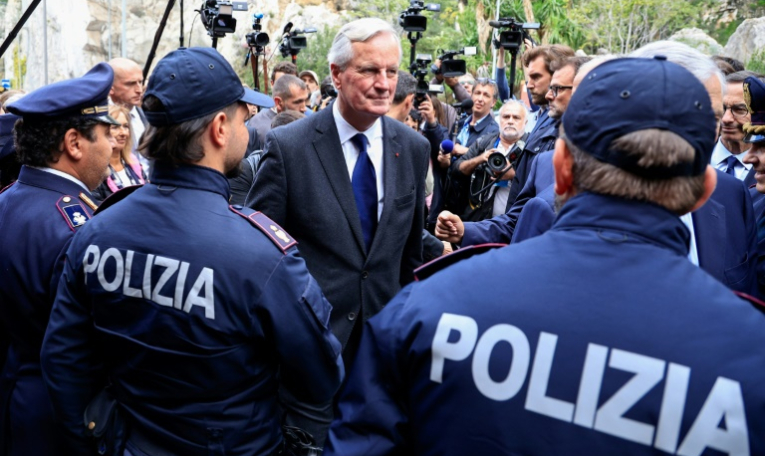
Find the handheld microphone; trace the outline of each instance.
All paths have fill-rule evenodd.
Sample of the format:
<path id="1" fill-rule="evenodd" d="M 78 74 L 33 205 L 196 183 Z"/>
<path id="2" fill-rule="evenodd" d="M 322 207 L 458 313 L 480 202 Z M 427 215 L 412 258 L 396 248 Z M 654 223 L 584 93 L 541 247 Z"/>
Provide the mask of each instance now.
<path id="1" fill-rule="evenodd" d="M 453 151 L 454 147 L 454 143 L 450 140 L 447 139 L 442 141 L 440 147 L 440 152 L 443 154 L 449 154 Z"/>

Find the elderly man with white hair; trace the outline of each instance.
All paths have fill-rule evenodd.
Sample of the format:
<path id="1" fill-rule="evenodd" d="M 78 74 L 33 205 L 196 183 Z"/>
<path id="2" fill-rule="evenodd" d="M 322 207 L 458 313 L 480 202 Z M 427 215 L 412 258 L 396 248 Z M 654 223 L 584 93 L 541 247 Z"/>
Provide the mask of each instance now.
<path id="1" fill-rule="evenodd" d="M 424 184 L 428 165 L 429 145 L 425 138 L 404 124 L 386 116 L 396 88 L 402 52 L 398 34 L 388 22 L 367 18 L 348 23 L 338 31 L 328 55 L 330 74 L 339 96 L 332 106 L 304 119 L 268 133 L 264 155 L 247 205 L 266 214 L 294 237 L 310 271 L 333 307 L 331 315 L 319 313 L 315 317 L 330 327 L 342 344 L 346 368 L 352 361 L 359 341 L 362 323 L 377 313 L 402 287 L 414 279 L 413 270 L 422 263 L 422 235 L 424 215 Z"/>

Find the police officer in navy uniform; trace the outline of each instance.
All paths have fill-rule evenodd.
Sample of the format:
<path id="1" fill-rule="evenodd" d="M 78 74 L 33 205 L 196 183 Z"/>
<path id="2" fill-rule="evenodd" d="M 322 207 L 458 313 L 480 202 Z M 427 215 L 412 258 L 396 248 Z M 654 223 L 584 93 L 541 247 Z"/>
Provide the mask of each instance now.
<path id="1" fill-rule="evenodd" d="M 10 112 L 22 118 L 15 123 L 17 157 L 22 165 L 17 181 L 0 194 L 0 321 L 9 341 L 7 359 L 0 382 L 0 454 L 21 455 L 64 455 L 58 428 L 40 370 L 40 351 L 63 263 L 63 256 L 75 233 L 89 221 L 95 208 L 89 191 L 98 186 L 106 176 L 110 150 L 110 124 L 117 124 L 108 114 L 107 98 L 113 77 L 112 69 L 107 64 L 99 64 L 82 77 L 53 84 L 40 88 L 7 107 Z"/>
<path id="2" fill-rule="evenodd" d="M 756 184 L 749 188 L 754 207 L 755 216 L 757 220 L 758 254 L 757 276 L 760 298 L 765 297 L 765 77 L 748 77 L 744 82 L 744 98 L 751 117 L 750 122 L 743 125 L 742 129 L 745 134 L 743 142 L 751 145 L 749 151 L 745 156 L 743 161 L 754 166 Z"/>
<path id="3" fill-rule="evenodd" d="M 226 60 L 212 48 L 179 48 L 157 63 L 145 93 L 143 108 L 149 124 L 139 149 L 155 163 L 150 182 L 98 214 L 79 234 L 70 247 L 42 350 L 43 372 L 58 416 L 65 426 L 73 454 L 85 454 L 89 447 L 88 428 L 99 429 L 98 417 L 83 425 L 83 411 L 104 387 L 116 400 L 126 442 L 125 455 L 269 455 L 279 453 L 283 441 L 278 394 L 287 394 L 310 406 L 327 406 L 344 377 L 340 345 L 329 329 L 330 306 L 296 250 L 296 242 L 275 223 L 256 211 L 229 206 L 228 175 L 234 174 L 245 153 L 248 135 L 244 120 L 248 113 L 247 104 L 268 105 L 266 96 L 244 88 Z M 300 409 L 283 408 L 286 424 L 309 429 L 313 420 Z M 102 442 L 108 449 L 114 442 Z"/>
<path id="4" fill-rule="evenodd" d="M 673 63 L 658 59 L 618 59 L 604 63 L 582 81 L 561 121 L 566 135 L 555 144 L 555 190 L 563 206 L 551 230 L 541 236 L 459 262 L 404 290 L 366 324 L 359 352 L 340 399 L 324 456 L 413 454 L 424 455 L 699 455 L 704 454 L 765 455 L 765 376 L 763 351 L 753 347 L 765 347 L 765 316 L 759 304 L 741 298 L 687 260 L 689 231 L 677 216 L 701 206 L 715 189 L 716 173 L 708 164 L 715 141 L 715 119 L 707 91 L 690 72 Z M 469 287 L 451 287 L 468 275 L 473 278 Z M 506 278 L 513 274 L 512 290 Z"/>

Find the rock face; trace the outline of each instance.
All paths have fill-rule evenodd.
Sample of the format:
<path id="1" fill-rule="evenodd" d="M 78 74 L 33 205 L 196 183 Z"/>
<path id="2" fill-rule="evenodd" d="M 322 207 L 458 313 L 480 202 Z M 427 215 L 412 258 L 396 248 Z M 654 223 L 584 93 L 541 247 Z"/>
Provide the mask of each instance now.
<path id="1" fill-rule="evenodd" d="M 96 63 L 108 60 L 109 56 L 118 57 L 122 55 L 122 0 L 47 0 L 47 46 L 48 83 L 82 75 Z M 335 26 L 344 22 L 342 9 L 347 6 L 344 0 L 325 1 L 319 0 L 248 0 L 248 12 L 234 12 L 237 23 L 236 32 L 218 40 L 218 49 L 236 69 L 241 68 L 246 54 L 245 35 L 252 31 L 252 14 L 259 12 L 264 14 L 262 30 L 270 35 L 272 48 L 278 44 L 281 30 L 288 21 L 293 22 L 295 28 Z M 26 73 L 20 86 L 30 91 L 45 84 L 45 60 L 43 30 L 43 7 L 42 2 L 27 22 L 14 43 L 3 57 L 4 74 L 12 77 L 19 74 L 12 50 L 18 47 L 19 55 L 26 58 Z M 168 0 L 125 0 L 126 10 L 125 56 L 145 65 L 159 24 L 167 5 Z M 185 0 L 183 14 L 185 46 L 211 46 L 212 42 L 195 11 L 202 4 L 202 0 Z M 163 56 L 180 45 L 180 1 L 175 2 L 153 61 L 153 65 Z M 1 29 L 10 30 L 32 0 L 8 0 Z"/>
<path id="2" fill-rule="evenodd" d="M 723 47 L 715 40 L 703 31 L 697 28 L 687 28 L 679 31 L 672 35 L 668 40 L 681 42 L 690 46 L 708 55 L 714 55 L 719 54 L 723 51 Z"/>
<path id="3" fill-rule="evenodd" d="M 765 17 L 753 19 L 747 19 L 741 24 L 730 38 L 724 49 L 725 55 L 738 59 L 746 64 L 756 52 L 763 52 L 765 49 Z"/>

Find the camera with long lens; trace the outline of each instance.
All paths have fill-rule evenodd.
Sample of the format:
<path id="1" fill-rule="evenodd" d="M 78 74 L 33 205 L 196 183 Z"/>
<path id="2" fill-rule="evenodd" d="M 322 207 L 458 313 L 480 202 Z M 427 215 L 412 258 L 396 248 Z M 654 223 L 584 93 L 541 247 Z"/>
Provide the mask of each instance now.
<path id="1" fill-rule="evenodd" d="M 522 46 L 524 38 L 530 38 L 527 31 L 528 29 L 540 29 L 540 23 L 523 23 L 518 21 L 513 18 L 501 18 L 495 21 L 489 21 L 489 26 L 502 30 L 493 41 L 495 47 L 502 47 L 506 50 L 512 51 L 516 51 Z"/>
<path id="2" fill-rule="evenodd" d="M 419 109 L 420 104 L 427 99 L 427 95 L 430 93 L 443 93 L 443 86 L 428 83 L 425 79 L 429 71 L 429 67 L 432 61 L 431 55 L 425 54 L 417 54 L 415 61 L 412 68 L 412 74 L 417 81 L 413 103 L 414 109 Z"/>
<path id="3" fill-rule="evenodd" d="M 507 156 L 502 153 L 497 151 L 490 154 L 486 163 L 482 164 L 481 167 L 484 171 L 495 174 L 502 174 L 508 170 L 508 161 L 512 167 L 516 167 L 520 156 L 519 151 L 523 149 L 523 141 L 519 141 L 518 146 L 520 147 L 514 147 Z"/>
<path id="4" fill-rule="evenodd" d="M 282 41 L 279 46 L 279 50 L 282 56 L 282 57 L 293 56 L 297 56 L 300 50 L 307 48 L 307 39 L 305 34 L 312 33 L 316 33 L 316 28 L 307 28 L 302 30 L 298 29 L 292 30 L 292 24 L 290 21 L 284 28 Z"/>
<path id="5" fill-rule="evenodd" d="M 441 54 L 438 58 L 441 62 L 440 68 L 434 64 L 430 66 L 434 74 L 446 77 L 458 77 L 467 73 L 466 68 L 466 61 L 459 59 L 455 59 L 455 56 L 460 55 L 470 56 L 471 55 L 476 55 L 476 47 L 465 47 L 457 51 L 446 51 L 440 50 Z"/>
<path id="6" fill-rule="evenodd" d="M 253 14 L 253 22 L 252 26 L 253 32 L 246 35 L 246 40 L 249 47 L 262 48 L 268 45 L 270 39 L 268 34 L 262 31 L 262 26 L 261 21 L 263 17 L 264 17 L 262 13 Z"/>
<path id="7" fill-rule="evenodd" d="M 425 10 L 433 12 L 440 12 L 441 8 L 440 4 L 432 3 L 425 4 L 423 1 L 417 0 L 411 0 L 409 8 L 400 14 L 399 19 L 399 24 L 406 32 L 424 32 L 427 28 L 427 17 L 421 14 L 421 11 Z"/>
<path id="8" fill-rule="evenodd" d="M 202 23 L 210 36 L 214 38 L 224 37 L 228 33 L 233 33 L 236 28 L 236 20 L 233 16 L 233 12 L 238 11 L 247 11 L 247 1 L 210 0 L 205 0 L 199 11 Z"/>

